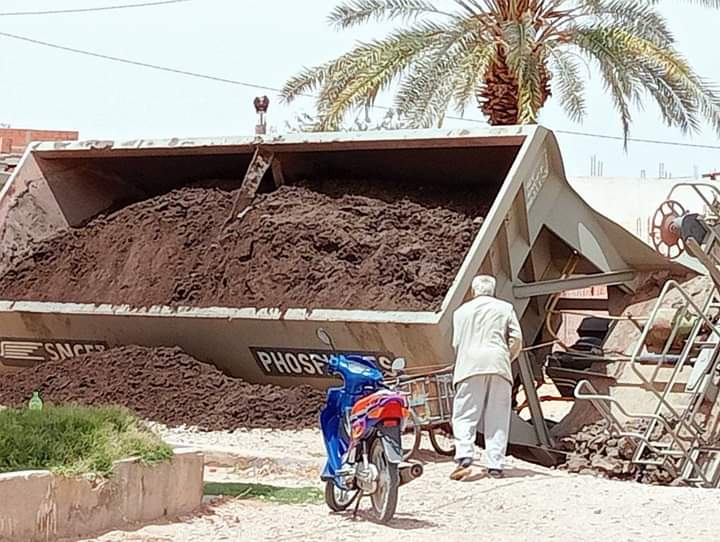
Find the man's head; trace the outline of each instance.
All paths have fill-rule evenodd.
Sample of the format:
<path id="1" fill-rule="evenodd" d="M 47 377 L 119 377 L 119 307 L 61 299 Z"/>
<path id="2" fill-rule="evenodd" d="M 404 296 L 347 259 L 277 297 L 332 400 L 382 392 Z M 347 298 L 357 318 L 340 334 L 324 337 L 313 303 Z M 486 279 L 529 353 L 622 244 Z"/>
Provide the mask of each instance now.
<path id="1" fill-rule="evenodd" d="M 496 281 L 494 277 L 487 275 L 477 275 L 472 282 L 473 297 L 486 296 L 493 296 L 495 293 Z"/>

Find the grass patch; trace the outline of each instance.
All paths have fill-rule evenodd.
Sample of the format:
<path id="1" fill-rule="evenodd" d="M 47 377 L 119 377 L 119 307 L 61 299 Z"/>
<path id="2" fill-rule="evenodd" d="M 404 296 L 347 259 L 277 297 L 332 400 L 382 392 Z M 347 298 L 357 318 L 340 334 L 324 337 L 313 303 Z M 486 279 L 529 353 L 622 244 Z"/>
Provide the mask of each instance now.
<path id="1" fill-rule="evenodd" d="M 286 504 L 313 504 L 322 502 L 324 497 L 323 493 L 320 489 L 313 487 L 303 487 L 297 488 L 248 483 L 223 483 L 207 482 L 204 486 L 204 494 L 216 496 L 231 496 L 243 499 L 256 499 Z"/>
<path id="2" fill-rule="evenodd" d="M 55 406 L 46 404 L 42 410 L 8 409 L 0 411 L 0 473 L 24 470 L 50 470 L 58 474 L 72 476 L 93 473 L 106 477 L 110 475 L 113 462 L 124 458 L 137 457 L 149 464 L 171 459 L 172 449 L 144 426 L 140 420 L 123 408 L 115 407 Z"/>

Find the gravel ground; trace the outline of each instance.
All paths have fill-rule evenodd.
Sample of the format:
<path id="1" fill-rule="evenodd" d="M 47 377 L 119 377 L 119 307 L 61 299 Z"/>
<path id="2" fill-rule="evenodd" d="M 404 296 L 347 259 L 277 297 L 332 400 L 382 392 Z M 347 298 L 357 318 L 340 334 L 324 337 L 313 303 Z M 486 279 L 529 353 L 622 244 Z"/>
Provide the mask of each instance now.
<path id="1" fill-rule="evenodd" d="M 167 442 L 174 446 L 180 446 L 231 452 L 237 455 L 251 457 L 287 458 L 292 457 L 303 460 L 309 460 L 322 461 L 325 456 L 324 447 L 319 429 L 308 429 L 292 431 L 268 429 L 241 429 L 233 431 L 226 431 L 204 432 L 193 428 L 177 427 L 169 428 L 160 424 L 150 424 L 151 428 L 158 433 Z"/>
<path id="2" fill-rule="evenodd" d="M 395 539 L 406 534 L 415 541 L 464 540 L 484 539 L 513 541 L 558 540 L 671 541 L 690 539 L 695 541 L 716 540 L 720 527 L 720 491 L 673 487 L 658 487 L 562 473 L 511 459 L 504 480 L 487 479 L 480 468 L 470 482 L 451 482 L 448 478 L 452 462 L 424 450 L 420 456 L 426 463 L 424 476 L 401 489 L 397 517 L 388 527 L 375 524 L 361 511 L 360 518 L 354 521 L 349 514 L 331 514 L 324 505 L 282 505 L 232 499 L 216 500 L 191 517 L 179 518 L 176 522 L 147 526 L 135 530 L 111 532 L 93 540 L 104 542 L 217 541 L 284 541 L 359 540 L 372 536 Z M 299 460 L 316 461 L 323 456 L 319 432 L 311 430 L 297 432 L 256 430 L 231 433 L 202 433 L 159 428 L 169 442 L 214 450 L 219 449 L 274 456 L 293 455 Z M 306 478 L 305 485 L 320 484 L 316 479 Z M 267 482 L 266 477 L 258 476 L 253 481 Z"/>

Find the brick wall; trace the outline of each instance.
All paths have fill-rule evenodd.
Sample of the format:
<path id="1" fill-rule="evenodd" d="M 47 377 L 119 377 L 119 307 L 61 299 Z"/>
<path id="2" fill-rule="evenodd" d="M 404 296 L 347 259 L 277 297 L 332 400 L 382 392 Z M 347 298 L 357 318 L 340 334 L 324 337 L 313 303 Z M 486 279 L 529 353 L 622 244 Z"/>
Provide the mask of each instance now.
<path id="1" fill-rule="evenodd" d="M 34 141 L 66 141 L 70 140 L 75 141 L 80 137 L 78 131 L 63 131 L 43 130 L 4 128 L 0 128 L 0 153 L 10 154 L 11 153 L 22 153 L 29 144 Z"/>

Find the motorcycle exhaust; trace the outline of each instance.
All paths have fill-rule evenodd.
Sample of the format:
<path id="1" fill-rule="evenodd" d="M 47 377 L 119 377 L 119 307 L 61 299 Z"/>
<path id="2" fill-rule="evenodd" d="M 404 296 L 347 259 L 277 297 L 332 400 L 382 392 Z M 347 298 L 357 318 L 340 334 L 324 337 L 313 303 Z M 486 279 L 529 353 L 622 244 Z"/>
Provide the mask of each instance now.
<path id="1" fill-rule="evenodd" d="M 422 465 L 418 463 L 401 463 L 399 466 L 400 484 L 401 486 L 410 482 L 415 479 L 420 477 L 423 473 L 424 469 Z"/>

